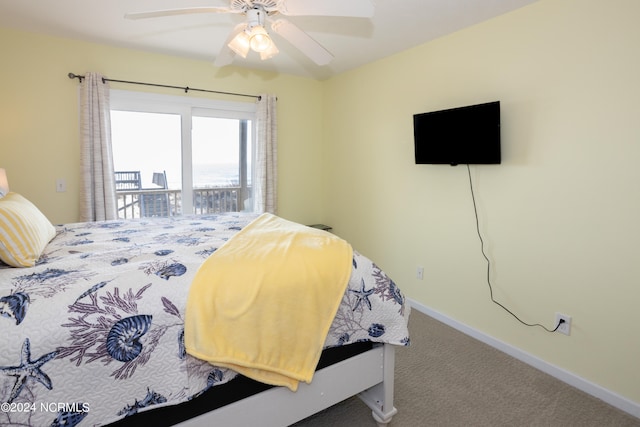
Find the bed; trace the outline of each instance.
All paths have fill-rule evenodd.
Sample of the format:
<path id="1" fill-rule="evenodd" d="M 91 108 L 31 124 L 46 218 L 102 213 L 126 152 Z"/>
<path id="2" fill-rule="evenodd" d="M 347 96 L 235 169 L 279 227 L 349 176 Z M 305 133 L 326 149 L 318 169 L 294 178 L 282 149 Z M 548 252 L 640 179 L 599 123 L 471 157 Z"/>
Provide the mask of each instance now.
<path id="1" fill-rule="evenodd" d="M 407 323 L 410 309 L 397 285 L 369 259 L 354 250 L 350 278 L 323 345 L 323 355 L 336 359 L 319 365 L 310 383 L 302 382 L 295 392 L 286 387 L 257 384 L 257 389 L 236 401 L 216 404 L 215 391 L 228 387 L 245 388 L 242 381 L 252 381 L 230 369 L 216 366 L 190 355 L 184 347 L 185 311 L 190 286 L 201 265 L 229 240 L 259 217 L 253 213 L 224 214 L 67 224 L 53 227 L 53 238 L 43 237 L 31 267 L 19 268 L 0 263 L 0 334 L 2 341 L 0 356 L 0 386 L 1 402 L 0 425 L 50 426 L 97 425 L 142 425 L 145 416 L 159 415 L 152 424 L 193 426 L 206 425 L 290 425 L 351 396 L 359 395 L 380 425 L 386 425 L 397 411 L 393 404 L 394 348 L 409 345 Z M 43 221 L 35 206 L 36 222 Z M 0 221 L 4 201 L 0 198 Z"/>

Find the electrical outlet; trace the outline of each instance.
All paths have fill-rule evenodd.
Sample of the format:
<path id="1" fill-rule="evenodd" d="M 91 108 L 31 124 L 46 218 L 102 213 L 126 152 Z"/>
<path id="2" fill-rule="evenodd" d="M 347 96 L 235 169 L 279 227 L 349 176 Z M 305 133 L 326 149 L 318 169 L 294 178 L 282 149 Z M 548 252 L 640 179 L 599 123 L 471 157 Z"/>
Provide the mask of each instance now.
<path id="1" fill-rule="evenodd" d="M 561 313 L 556 313 L 556 318 L 555 325 L 557 326 L 562 319 L 563 323 L 559 325 L 556 331 L 557 332 L 567 335 L 570 335 L 571 325 L 571 316 L 566 315 Z"/>
<path id="2" fill-rule="evenodd" d="M 424 276 L 424 268 L 422 267 L 417 267 L 416 272 L 416 278 L 419 280 L 423 280 Z"/>

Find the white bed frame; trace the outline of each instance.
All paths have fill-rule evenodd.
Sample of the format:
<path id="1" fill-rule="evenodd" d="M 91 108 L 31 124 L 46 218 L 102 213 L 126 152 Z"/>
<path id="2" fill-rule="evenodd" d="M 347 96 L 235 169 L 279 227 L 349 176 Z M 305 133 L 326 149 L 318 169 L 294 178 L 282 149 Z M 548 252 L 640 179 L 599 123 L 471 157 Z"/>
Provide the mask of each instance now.
<path id="1" fill-rule="evenodd" d="M 386 426 L 397 412 L 393 404 L 395 351 L 394 346 L 387 344 L 377 344 L 370 350 L 317 371 L 310 384 L 301 383 L 297 391 L 293 392 L 284 387 L 276 387 L 178 424 L 181 427 L 198 427 L 219 425 L 227 427 L 257 425 L 268 427 L 278 427 L 287 426 L 325 409 L 352 396 L 357 395 L 371 408 L 373 417 L 379 426 Z"/>

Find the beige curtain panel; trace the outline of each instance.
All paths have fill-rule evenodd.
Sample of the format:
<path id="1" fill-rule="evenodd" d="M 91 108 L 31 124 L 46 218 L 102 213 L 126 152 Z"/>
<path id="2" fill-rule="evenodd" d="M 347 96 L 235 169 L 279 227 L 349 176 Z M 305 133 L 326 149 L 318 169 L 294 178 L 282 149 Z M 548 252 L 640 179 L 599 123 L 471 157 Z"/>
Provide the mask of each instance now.
<path id="1" fill-rule="evenodd" d="M 276 107 L 277 99 L 275 95 L 261 94 L 258 102 L 257 115 L 257 137 L 255 175 L 256 188 L 254 190 L 254 207 L 256 212 L 265 212 L 277 214 L 277 120 Z"/>
<path id="2" fill-rule="evenodd" d="M 109 84 L 103 80 L 103 76 L 96 73 L 86 73 L 81 83 L 80 90 L 80 98 L 81 162 L 80 213 L 80 222 L 108 220 L 117 218 L 117 209 L 116 205 L 113 158 L 112 151 L 109 94 Z"/>

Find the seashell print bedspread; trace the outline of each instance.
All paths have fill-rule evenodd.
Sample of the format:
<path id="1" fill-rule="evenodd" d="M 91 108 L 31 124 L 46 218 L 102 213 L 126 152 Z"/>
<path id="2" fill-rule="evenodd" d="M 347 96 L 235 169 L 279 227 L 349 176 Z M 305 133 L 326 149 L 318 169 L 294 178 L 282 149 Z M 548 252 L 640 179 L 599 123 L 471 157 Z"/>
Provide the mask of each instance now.
<path id="1" fill-rule="evenodd" d="M 210 387 L 228 382 L 238 374 L 232 371 L 216 367 L 186 354 L 183 339 L 184 309 L 190 282 L 200 264 L 229 238 L 258 216 L 253 214 L 229 214 L 68 224 L 56 227 L 58 232 L 35 267 L 28 269 L 0 267 L 0 395 L 0 425 L 50 426 L 103 425 L 147 409 L 179 403 L 194 398 Z M 329 347 L 365 340 L 402 345 L 409 345 L 407 326 L 410 308 L 396 284 L 370 260 L 354 251 L 352 276 L 325 343 Z"/>

